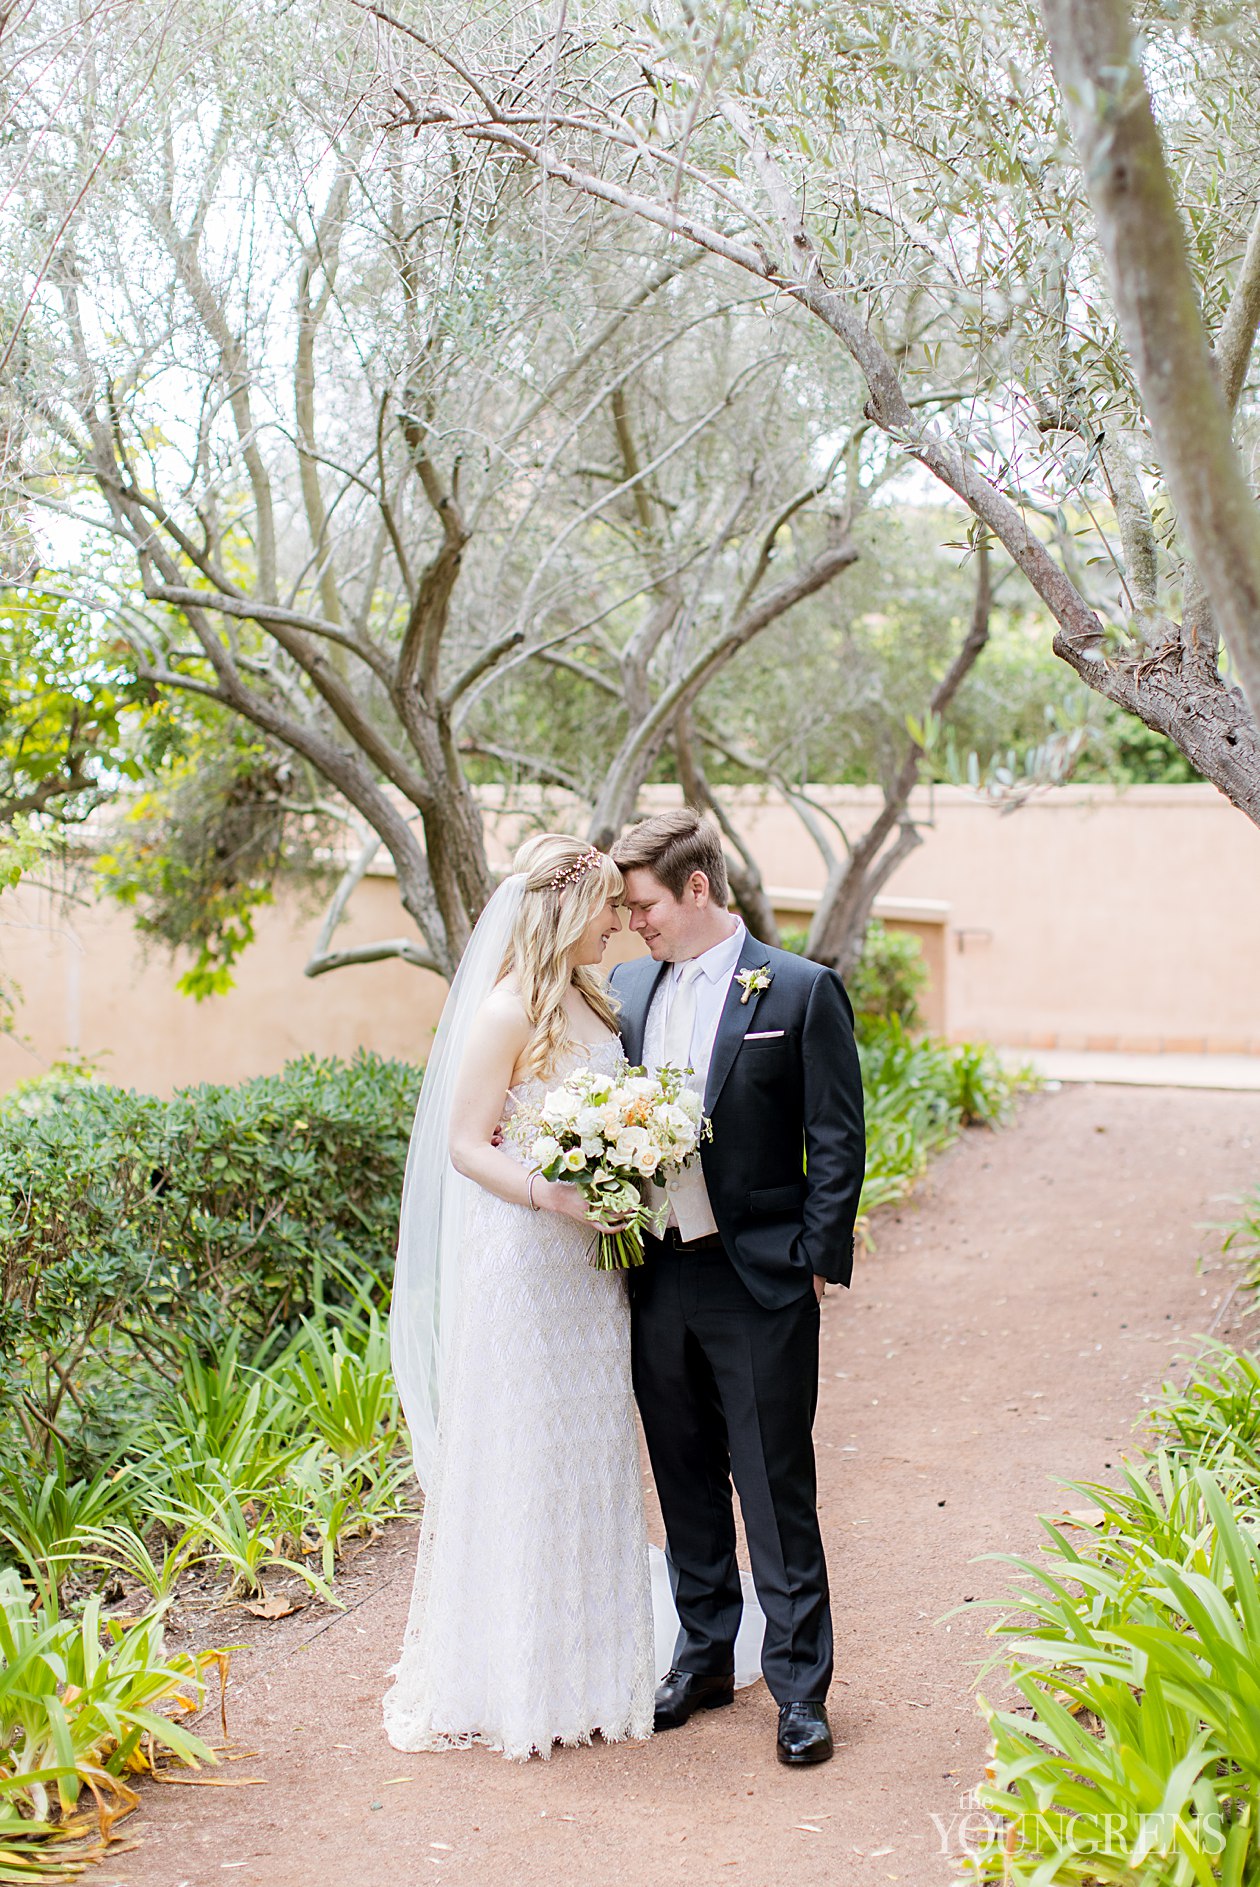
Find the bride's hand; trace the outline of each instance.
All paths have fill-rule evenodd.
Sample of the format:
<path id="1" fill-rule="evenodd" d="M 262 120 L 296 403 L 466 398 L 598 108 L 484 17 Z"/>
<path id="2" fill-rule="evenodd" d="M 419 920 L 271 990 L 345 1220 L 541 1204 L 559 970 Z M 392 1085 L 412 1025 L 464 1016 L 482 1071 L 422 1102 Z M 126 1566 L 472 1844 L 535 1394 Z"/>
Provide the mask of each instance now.
<path id="1" fill-rule="evenodd" d="M 534 1182 L 533 1199 L 542 1208 L 576 1220 L 586 1221 L 588 1213 L 587 1201 L 576 1186 L 570 1182 L 540 1179 Z"/>
<path id="2" fill-rule="evenodd" d="M 540 1206 L 583 1223 L 596 1230 L 615 1232 L 630 1222 L 630 1215 L 599 1215 L 592 1210 L 585 1196 L 574 1183 L 562 1181 L 549 1181 L 538 1179 L 534 1186 L 534 1196 Z"/>

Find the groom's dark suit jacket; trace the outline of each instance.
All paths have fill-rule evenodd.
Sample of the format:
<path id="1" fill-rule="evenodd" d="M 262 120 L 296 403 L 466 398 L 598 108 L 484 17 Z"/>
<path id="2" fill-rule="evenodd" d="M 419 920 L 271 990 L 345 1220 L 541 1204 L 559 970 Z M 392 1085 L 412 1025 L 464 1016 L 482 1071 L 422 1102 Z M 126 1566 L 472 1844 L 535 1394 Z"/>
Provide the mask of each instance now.
<path id="1" fill-rule="evenodd" d="M 768 969 L 770 986 L 742 1003 L 743 988 L 733 977 L 717 1029 L 704 1098 L 715 1131 L 700 1156 L 714 1216 L 727 1256 L 752 1295 L 768 1309 L 783 1308 L 812 1287 L 812 1273 L 846 1286 L 851 1280 L 854 1226 L 864 1173 L 865 1141 L 862 1089 L 849 1000 L 836 973 L 800 956 L 770 947 L 747 936 L 735 971 Z M 647 1014 L 659 980 L 670 968 L 646 957 L 616 966 L 609 981 L 621 1005 L 620 1026 L 625 1051 L 631 1064 L 641 1063 Z"/>

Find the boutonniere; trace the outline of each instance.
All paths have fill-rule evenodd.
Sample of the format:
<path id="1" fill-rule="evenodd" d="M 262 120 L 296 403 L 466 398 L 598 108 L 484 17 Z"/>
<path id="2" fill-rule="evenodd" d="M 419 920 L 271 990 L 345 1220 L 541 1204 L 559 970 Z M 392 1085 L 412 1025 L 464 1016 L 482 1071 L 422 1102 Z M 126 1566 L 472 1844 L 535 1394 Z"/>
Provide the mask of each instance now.
<path id="1" fill-rule="evenodd" d="M 741 1005 L 746 1004 L 752 995 L 761 993 L 770 987 L 773 978 L 768 964 L 755 969 L 746 969 L 738 973 L 736 979 L 743 991 L 740 1000 Z"/>

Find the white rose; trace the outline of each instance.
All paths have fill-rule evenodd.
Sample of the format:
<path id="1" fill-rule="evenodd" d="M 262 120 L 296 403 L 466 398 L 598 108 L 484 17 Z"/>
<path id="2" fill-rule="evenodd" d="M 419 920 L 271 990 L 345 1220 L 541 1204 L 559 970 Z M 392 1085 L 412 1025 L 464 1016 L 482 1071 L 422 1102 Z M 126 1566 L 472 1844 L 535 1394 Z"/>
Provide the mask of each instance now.
<path id="1" fill-rule="evenodd" d="M 560 1158 L 562 1150 L 559 1141 L 552 1135 L 543 1135 L 534 1141 L 532 1156 L 537 1165 L 544 1169 Z"/>
<path id="2" fill-rule="evenodd" d="M 645 1177 L 650 1177 L 655 1173 L 660 1162 L 660 1157 L 656 1151 L 649 1147 L 640 1154 L 634 1163 L 637 1171 Z"/>
<path id="3" fill-rule="evenodd" d="M 602 1136 L 583 1138 L 580 1143 L 580 1150 L 585 1160 L 596 1160 L 603 1154 L 604 1142 Z"/>
<path id="4" fill-rule="evenodd" d="M 579 1111 L 575 1119 L 575 1129 L 583 1139 L 599 1138 L 603 1131 L 603 1110 L 587 1106 Z"/>
<path id="5" fill-rule="evenodd" d="M 634 1165 L 642 1153 L 648 1150 L 650 1143 L 641 1129 L 635 1128 L 628 1128 L 618 1135 L 613 1148 L 613 1157 L 616 1164 L 622 1168 Z"/>

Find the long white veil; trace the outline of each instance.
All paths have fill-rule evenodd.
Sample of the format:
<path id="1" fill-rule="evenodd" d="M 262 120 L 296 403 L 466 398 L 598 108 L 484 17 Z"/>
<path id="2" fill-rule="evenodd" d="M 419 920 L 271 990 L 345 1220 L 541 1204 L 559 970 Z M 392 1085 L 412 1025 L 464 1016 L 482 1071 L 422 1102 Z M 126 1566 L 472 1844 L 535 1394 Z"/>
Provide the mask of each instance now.
<path id="1" fill-rule="evenodd" d="M 464 1218 L 473 1183 L 458 1174 L 449 1157 L 448 1135 L 454 1089 L 471 1022 L 498 979 L 524 889 L 524 875 L 514 874 L 505 879 L 487 903 L 475 927 L 448 992 L 425 1071 L 406 1163 L 390 1318 L 391 1361 L 411 1439 L 417 1478 L 427 1488 L 434 1461 L 445 1349 L 451 1337 L 460 1278 Z"/>

